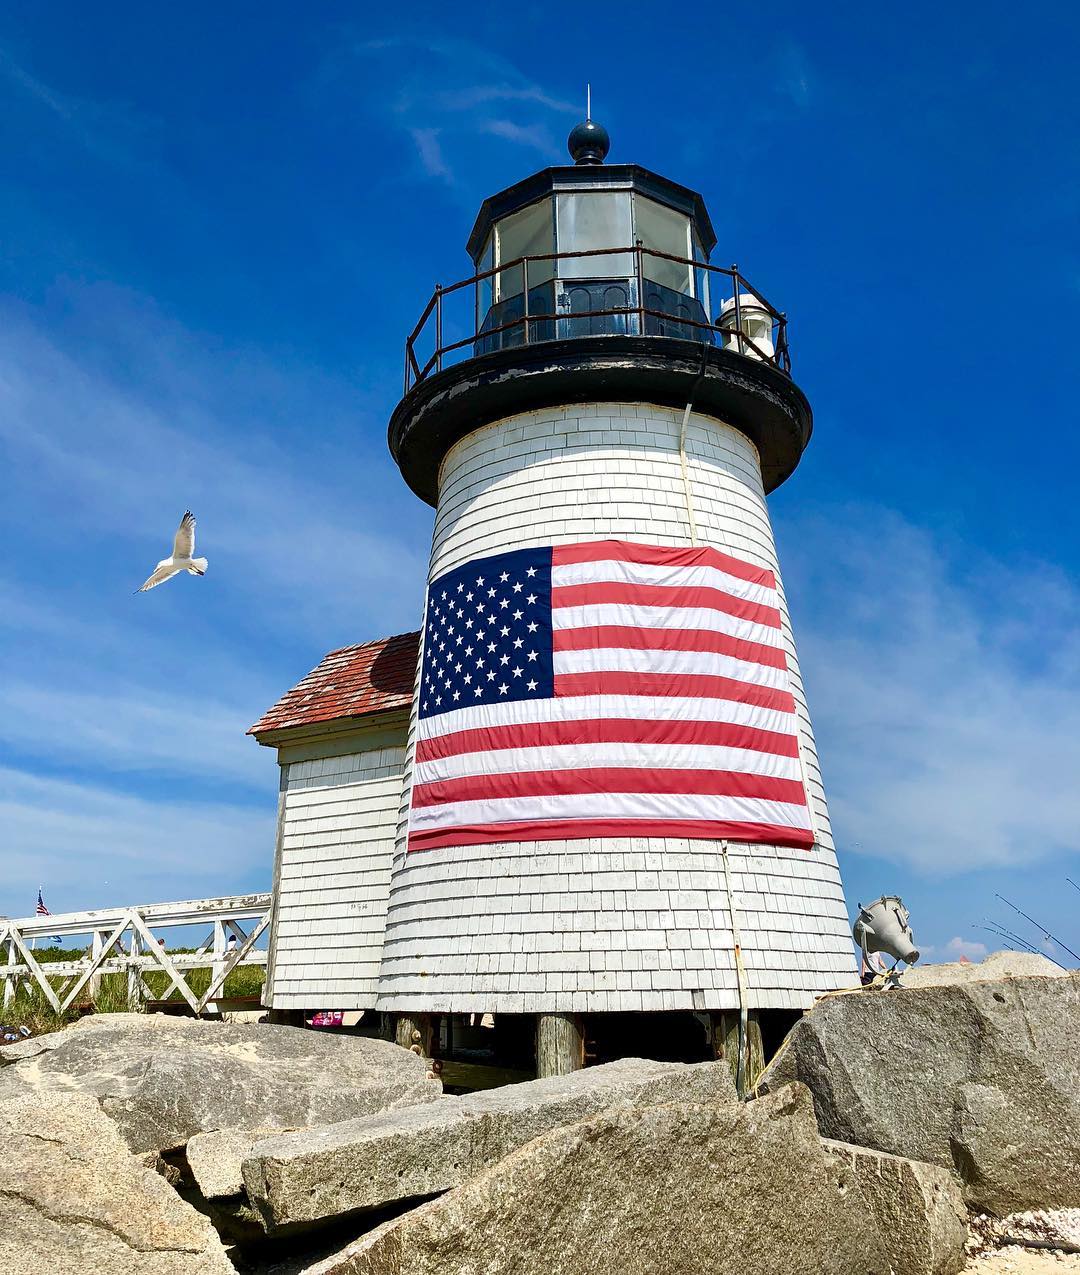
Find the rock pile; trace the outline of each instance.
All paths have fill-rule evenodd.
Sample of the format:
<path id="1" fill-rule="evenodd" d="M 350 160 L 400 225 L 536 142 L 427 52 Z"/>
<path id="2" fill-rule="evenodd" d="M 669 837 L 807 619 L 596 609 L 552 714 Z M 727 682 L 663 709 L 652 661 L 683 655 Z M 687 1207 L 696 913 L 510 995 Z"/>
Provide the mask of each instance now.
<path id="1" fill-rule="evenodd" d="M 461 1098 L 445 1097 L 420 1057 L 385 1042 L 274 1027 L 122 1015 L 102 1018 L 0 1051 L 0 1221 L 8 1270 L 27 1275 L 62 1269 L 66 1275 L 225 1275 L 233 1269 L 277 1275 L 558 1275 L 611 1268 L 633 1275 L 952 1275 L 964 1265 L 968 1203 L 995 1214 L 1080 1204 L 1080 977 L 988 967 L 943 972 L 903 989 L 827 997 L 796 1026 L 750 1102 L 737 1100 L 726 1063 L 684 1065 L 632 1059 Z"/>

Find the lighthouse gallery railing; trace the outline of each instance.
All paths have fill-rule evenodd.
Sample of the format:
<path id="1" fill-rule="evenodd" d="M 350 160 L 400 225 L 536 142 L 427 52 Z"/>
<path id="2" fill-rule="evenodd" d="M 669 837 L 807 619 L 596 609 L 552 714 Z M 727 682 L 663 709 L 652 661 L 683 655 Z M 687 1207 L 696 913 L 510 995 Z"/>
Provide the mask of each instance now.
<path id="1" fill-rule="evenodd" d="M 529 345 L 563 336 L 626 334 L 681 338 L 722 345 L 791 373 L 786 318 L 734 266 L 725 268 L 647 248 L 640 242 L 633 246 L 522 256 L 446 286 L 438 284 L 405 345 L 404 389 L 406 393 L 433 372 L 495 349 Z M 620 256 L 634 258 L 634 274 L 602 277 L 603 260 L 597 263 L 602 275 L 592 283 L 614 293 L 620 284 L 628 285 L 625 304 L 561 311 L 555 302 L 555 285 L 581 285 L 584 280 L 557 275 L 555 262 Z M 730 280 L 731 298 L 725 298 L 724 311 L 711 322 L 699 298 L 665 287 L 649 277 L 648 258 L 686 267 L 691 278 Z M 753 297 L 753 309 L 767 315 L 771 330 L 768 342 L 751 336 L 743 319 L 750 305 L 744 298 Z M 520 271 L 520 290 L 510 297 L 521 305 L 510 309 L 493 295 L 498 284 Z M 540 282 L 530 284 L 529 267 L 543 268 L 550 262 L 553 273 Z M 481 288 L 491 293 L 489 305 L 481 306 Z M 462 311 L 467 305 L 471 317 L 462 322 Z"/>

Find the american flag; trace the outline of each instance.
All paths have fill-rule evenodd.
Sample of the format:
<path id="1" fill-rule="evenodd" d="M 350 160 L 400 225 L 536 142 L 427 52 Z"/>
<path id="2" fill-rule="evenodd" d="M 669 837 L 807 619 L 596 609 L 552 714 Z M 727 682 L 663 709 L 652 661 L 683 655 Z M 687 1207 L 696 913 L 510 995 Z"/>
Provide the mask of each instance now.
<path id="1" fill-rule="evenodd" d="M 772 572 L 711 548 L 664 548 L 612 540 L 523 550 L 472 560 L 433 581 L 428 592 L 419 699 L 417 742 L 409 825 L 409 850 L 527 840 L 644 836 L 715 838 L 809 847 L 813 836 L 800 764 L 795 709 L 784 650 L 776 579 Z"/>
<path id="2" fill-rule="evenodd" d="M 52 915 L 44 902 L 40 888 L 37 896 L 36 915 L 43 916 Z"/>

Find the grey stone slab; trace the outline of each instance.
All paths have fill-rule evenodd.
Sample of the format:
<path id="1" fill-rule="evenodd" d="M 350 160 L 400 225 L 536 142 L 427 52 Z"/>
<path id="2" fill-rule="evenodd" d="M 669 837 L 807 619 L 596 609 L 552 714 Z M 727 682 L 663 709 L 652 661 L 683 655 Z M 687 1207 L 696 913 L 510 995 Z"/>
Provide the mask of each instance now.
<path id="1" fill-rule="evenodd" d="M 629 1106 L 614 1108 L 533 1140 L 452 1191 L 381 1226 L 338 1252 L 304 1267 L 304 1275 L 582 1275 L 594 1272 L 648 1275 L 890 1275 L 864 1204 L 829 1164 L 817 1134 L 809 1095 L 800 1085 L 748 1104 Z"/>
<path id="2" fill-rule="evenodd" d="M 166 1179 L 129 1152 L 117 1129 L 90 1096 L 80 1094 L 22 1092 L 0 1100 L 0 1206 L 4 1275 L 42 1275 L 46 1272 L 62 1272 L 66 1275 L 235 1275 L 211 1222 L 179 1197 Z"/>
<path id="3" fill-rule="evenodd" d="M 194 1133 L 223 1128 L 298 1128 L 434 1101 L 442 1095 L 441 1083 L 428 1077 L 427 1063 L 411 1052 L 382 1040 L 329 1034 L 272 1024 L 229 1024 L 162 1015 L 110 1014 L 87 1017 L 60 1032 L 33 1041 L 44 1047 L 0 1071 L 0 1090 L 67 1090 L 90 1094 L 116 1123 L 132 1152 L 181 1148 Z"/>
<path id="4" fill-rule="evenodd" d="M 1006 977 L 1055 977 L 1068 973 L 1042 954 L 1013 951 L 999 951 L 988 955 L 980 962 L 928 964 L 920 964 L 904 971 L 900 980 L 903 988 L 916 988 L 999 979 Z"/>
<path id="5" fill-rule="evenodd" d="M 961 1180 L 967 1204 L 997 1215 L 1033 1208 L 1059 1208 L 1080 1206 L 1080 973 L 1066 975 L 1014 977 L 893 990 L 869 990 L 823 999 L 793 1030 L 759 1084 L 763 1092 L 797 1079 L 810 1087 L 823 1135 L 947 1168 Z"/>
<path id="6" fill-rule="evenodd" d="M 870 1210 L 880 1255 L 894 1275 L 955 1275 L 964 1268 L 966 1257 L 967 1213 L 959 1185 L 946 1169 L 831 1140 L 823 1140 L 826 1156 Z"/>
<path id="7" fill-rule="evenodd" d="M 736 1101 L 729 1070 L 725 1063 L 686 1065 L 627 1059 L 561 1076 L 515 1085 L 274 1138 L 256 1144 L 242 1167 L 248 1197 L 263 1215 L 268 1230 L 311 1223 L 413 1197 L 425 1197 L 458 1185 L 540 1134 L 584 1118 L 619 1103 L 648 1104 L 679 1101 L 725 1105 Z"/>

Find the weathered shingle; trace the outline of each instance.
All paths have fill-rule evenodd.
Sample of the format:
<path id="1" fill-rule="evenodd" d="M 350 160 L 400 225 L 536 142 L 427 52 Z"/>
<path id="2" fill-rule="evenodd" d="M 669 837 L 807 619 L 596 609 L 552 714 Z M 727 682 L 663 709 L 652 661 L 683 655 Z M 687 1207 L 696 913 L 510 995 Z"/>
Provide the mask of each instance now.
<path id="1" fill-rule="evenodd" d="M 346 718 L 354 718 L 411 706 L 418 653 L 419 633 L 412 632 L 333 650 L 304 678 L 276 702 L 247 732 L 254 734 Z"/>

